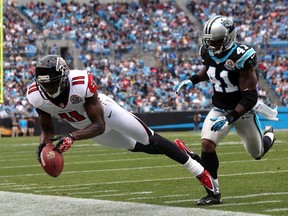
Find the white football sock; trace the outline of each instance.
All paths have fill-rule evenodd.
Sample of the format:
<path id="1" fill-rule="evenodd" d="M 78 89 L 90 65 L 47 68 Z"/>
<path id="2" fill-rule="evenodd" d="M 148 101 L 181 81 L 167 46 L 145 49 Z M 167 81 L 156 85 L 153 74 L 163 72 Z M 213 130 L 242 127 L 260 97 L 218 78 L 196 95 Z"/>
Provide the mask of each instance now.
<path id="1" fill-rule="evenodd" d="M 188 170 L 188 171 L 192 173 L 195 177 L 203 173 L 204 169 L 204 167 L 199 163 L 195 160 L 193 160 L 190 156 L 188 160 L 183 166 Z"/>
<path id="2" fill-rule="evenodd" d="M 274 139 L 274 133 L 270 132 L 269 132 L 264 135 L 267 136 L 271 139 L 271 143 Z"/>

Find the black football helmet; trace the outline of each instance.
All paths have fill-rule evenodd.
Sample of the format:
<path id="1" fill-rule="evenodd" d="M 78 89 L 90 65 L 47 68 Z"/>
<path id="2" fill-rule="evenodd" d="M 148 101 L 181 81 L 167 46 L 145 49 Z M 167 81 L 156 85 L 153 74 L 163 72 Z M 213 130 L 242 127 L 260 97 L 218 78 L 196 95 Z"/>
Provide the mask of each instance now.
<path id="1" fill-rule="evenodd" d="M 67 76 L 69 72 L 68 66 L 63 58 L 57 55 L 48 55 L 40 59 L 36 67 L 36 76 L 35 80 L 37 84 L 41 94 L 42 94 L 42 90 L 48 98 L 48 99 L 52 99 L 58 97 L 68 86 L 68 78 Z"/>

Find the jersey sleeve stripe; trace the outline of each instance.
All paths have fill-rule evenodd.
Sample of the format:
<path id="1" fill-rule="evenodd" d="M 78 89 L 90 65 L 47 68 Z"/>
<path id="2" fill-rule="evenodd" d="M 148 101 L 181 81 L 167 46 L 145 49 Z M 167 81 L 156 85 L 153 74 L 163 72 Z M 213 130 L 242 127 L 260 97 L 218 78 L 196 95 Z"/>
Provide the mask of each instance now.
<path id="1" fill-rule="evenodd" d="M 85 79 L 85 76 L 76 76 L 78 77 L 74 77 L 73 76 L 72 81 L 78 80 L 80 80 L 83 79 L 81 80 Z"/>
<path id="2" fill-rule="evenodd" d="M 85 83 L 84 79 L 83 81 L 74 81 L 73 80 L 72 85 L 76 85 L 83 84 Z"/>
<path id="3" fill-rule="evenodd" d="M 86 83 L 85 82 L 85 76 L 75 76 L 77 77 L 73 77 L 72 80 L 72 85 L 77 85 Z"/>
<path id="4" fill-rule="evenodd" d="M 250 58 L 254 53 L 255 55 L 255 50 L 252 48 L 250 48 L 240 59 L 236 61 L 236 66 L 238 69 L 242 69 L 244 66 L 245 61 Z"/>
<path id="5" fill-rule="evenodd" d="M 28 94 L 32 94 L 31 93 L 38 90 L 37 85 L 36 87 L 36 83 L 33 84 L 29 87 Z"/>
<path id="6" fill-rule="evenodd" d="M 29 88 L 28 93 L 28 94 L 32 94 L 30 93 L 34 92 L 38 90 L 36 86 L 33 88 Z"/>

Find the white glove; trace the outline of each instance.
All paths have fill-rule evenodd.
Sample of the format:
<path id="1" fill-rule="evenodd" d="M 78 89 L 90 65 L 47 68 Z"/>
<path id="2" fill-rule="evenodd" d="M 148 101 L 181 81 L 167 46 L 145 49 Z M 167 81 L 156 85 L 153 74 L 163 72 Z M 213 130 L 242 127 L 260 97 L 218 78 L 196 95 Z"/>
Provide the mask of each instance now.
<path id="1" fill-rule="evenodd" d="M 190 79 L 185 79 L 187 80 L 184 80 L 175 85 L 175 88 L 174 86 L 173 91 L 177 94 L 182 87 L 183 86 L 187 85 L 186 86 L 186 90 L 189 90 L 192 86 L 193 84 Z"/>
<path id="2" fill-rule="evenodd" d="M 227 127 L 229 124 L 229 123 L 226 117 L 224 116 L 219 116 L 221 117 L 211 118 L 210 119 L 211 121 L 215 121 L 214 122 L 211 128 L 211 131 L 220 131 Z"/>

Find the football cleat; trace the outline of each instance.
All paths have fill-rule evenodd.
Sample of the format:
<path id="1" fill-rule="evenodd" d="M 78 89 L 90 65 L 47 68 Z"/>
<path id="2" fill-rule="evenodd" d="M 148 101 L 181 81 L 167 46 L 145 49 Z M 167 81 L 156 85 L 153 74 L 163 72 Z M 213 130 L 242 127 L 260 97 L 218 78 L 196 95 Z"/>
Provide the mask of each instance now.
<path id="1" fill-rule="evenodd" d="M 197 205 L 211 205 L 218 204 L 222 203 L 221 196 L 220 192 L 219 194 L 213 197 L 212 197 L 208 195 L 205 197 L 204 197 L 197 202 Z"/>
<path id="2" fill-rule="evenodd" d="M 187 147 L 187 146 L 184 142 L 183 140 L 177 139 L 176 138 L 175 143 L 181 151 L 185 153 L 193 159 L 200 163 L 201 165 L 201 159 L 199 155 L 195 153 Z"/>
<path id="3" fill-rule="evenodd" d="M 267 133 L 271 132 L 269 133 L 273 133 L 274 137 L 273 135 L 273 138 L 271 145 L 271 148 L 274 143 L 276 139 L 274 133 L 273 127 L 270 125 L 266 125 L 264 129 L 264 137 Z"/>
<path id="4" fill-rule="evenodd" d="M 272 142 L 267 144 L 267 142 L 264 143 L 264 150 L 261 156 L 255 158 L 256 160 L 260 160 L 272 147 L 276 139 L 275 136 L 273 128 L 271 125 L 266 125 L 268 126 L 265 126 L 263 135 L 263 139 L 264 141 L 264 137 L 268 137 L 271 141 Z"/>
<path id="5" fill-rule="evenodd" d="M 197 178 L 201 183 L 204 187 L 208 194 L 208 196 L 212 197 L 212 198 L 216 197 L 220 194 L 219 189 L 219 187 L 217 183 L 214 179 L 209 173 L 207 170 L 204 170 L 202 174 L 198 175 Z"/>
<path id="6" fill-rule="evenodd" d="M 262 156 L 262 157 L 271 149 L 276 139 L 275 136 L 273 129 L 274 128 L 270 125 L 266 125 L 268 126 L 265 126 L 264 130 L 264 134 L 263 136 L 269 137 L 271 141 L 270 145 L 269 146 L 265 146 L 264 144 L 264 152 Z"/>

